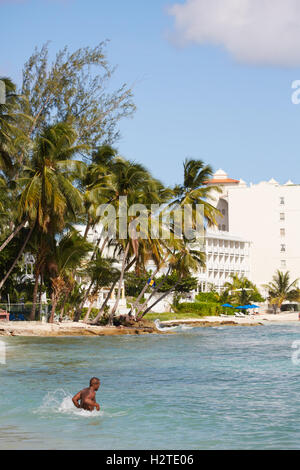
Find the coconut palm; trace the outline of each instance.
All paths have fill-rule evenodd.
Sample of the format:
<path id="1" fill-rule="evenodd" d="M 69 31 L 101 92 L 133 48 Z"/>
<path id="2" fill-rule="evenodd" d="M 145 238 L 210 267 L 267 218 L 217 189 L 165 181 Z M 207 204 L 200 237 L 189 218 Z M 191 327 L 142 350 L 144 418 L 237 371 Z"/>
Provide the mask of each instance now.
<path id="1" fill-rule="evenodd" d="M 276 273 L 273 277 L 273 281 L 263 287 L 268 290 L 268 295 L 270 303 L 275 306 L 275 310 L 280 309 L 284 301 L 300 301 L 300 290 L 298 287 L 299 278 L 291 282 L 290 278 L 290 274 L 288 271 L 284 273 L 279 270 L 278 269 Z"/>
<path id="2" fill-rule="evenodd" d="M 49 319 L 49 323 L 53 323 L 57 304 L 60 298 L 69 287 L 69 276 L 75 268 L 80 267 L 82 263 L 92 248 L 91 244 L 89 243 L 75 231 L 72 231 L 62 237 L 56 244 L 54 248 L 49 255 L 46 261 L 47 270 L 51 279 L 52 289 L 52 298 L 51 296 L 52 305 L 51 314 Z"/>
<path id="3" fill-rule="evenodd" d="M 24 188 L 19 199 L 18 210 L 19 220 L 27 221 L 31 229 L 30 236 L 32 235 L 33 229 L 38 232 L 41 240 L 41 245 L 45 246 L 42 234 L 46 234 L 53 239 L 56 233 L 62 231 L 66 223 L 66 217 L 70 215 L 74 220 L 82 209 L 82 195 L 73 184 L 74 179 L 83 172 L 85 166 L 82 162 L 71 159 L 81 147 L 75 146 L 76 133 L 68 124 L 59 123 L 45 129 L 42 135 L 37 137 L 30 167 L 25 167 L 24 176 L 18 181 Z M 20 258 L 26 247 L 29 237 L 23 245 L 16 259 Z M 2 287 L 7 277 L 7 275 L 0 284 Z M 39 270 L 36 270 L 36 279 L 39 275 Z"/>
<path id="4" fill-rule="evenodd" d="M 37 137 L 35 144 L 34 151 L 30 167 L 26 167 L 24 177 L 20 180 L 25 186 L 20 198 L 18 209 L 19 209 L 19 218 L 28 216 L 32 220 L 36 220 L 39 228 L 46 233 L 54 233 L 63 229 L 65 225 L 65 217 L 67 213 L 73 216 L 75 220 L 82 209 L 82 195 L 72 182 L 85 172 L 85 166 L 83 162 L 74 160 L 71 158 L 83 147 L 74 145 L 77 137 L 75 130 L 67 124 L 63 123 L 59 123 L 52 126 L 47 127 L 41 135 Z"/>
<path id="5" fill-rule="evenodd" d="M 101 195 L 102 201 L 112 205 L 115 209 L 116 213 L 119 214 L 120 204 L 120 197 L 127 197 L 127 206 L 130 207 L 135 204 L 143 204 L 146 209 L 150 209 L 152 203 L 161 203 L 164 192 L 163 186 L 158 180 L 154 179 L 146 168 L 139 164 L 117 157 L 109 160 L 109 177 L 104 185 L 102 180 L 99 185 L 95 184 L 90 193 L 95 194 L 98 190 Z M 113 244 L 115 248 L 115 254 L 122 257 L 119 282 L 115 305 L 113 307 L 110 316 L 110 323 L 113 323 L 113 318 L 118 308 L 124 275 L 129 265 L 133 261 L 138 264 L 138 261 L 142 259 L 141 250 L 138 249 L 143 245 L 143 237 L 149 237 L 148 233 L 137 235 L 137 231 L 141 231 L 141 227 L 136 224 L 137 216 L 131 216 L 127 213 L 121 218 L 117 217 L 116 224 L 116 238 L 112 238 L 107 240 L 108 245 Z M 125 237 L 121 232 L 121 226 L 126 230 Z M 126 238 L 127 234 L 130 238 Z"/>
<path id="6" fill-rule="evenodd" d="M 208 185 L 206 184 L 213 174 L 213 170 L 211 166 L 205 164 L 202 160 L 186 159 L 183 165 L 184 169 L 183 180 L 183 184 L 175 186 L 174 190 L 175 198 L 172 203 L 172 207 L 177 205 L 181 208 L 189 204 L 192 206 L 193 216 L 193 220 L 196 220 L 195 216 L 196 206 L 201 204 L 203 207 L 204 218 L 208 225 L 211 226 L 217 225 L 216 216 L 221 214 L 209 201 L 213 200 L 212 192 L 220 192 L 220 188 L 217 186 Z"/>
<path id="7" fill-rule="evenodd" d="M 256 285 L 252 283 L 249 279 L 244 276 L 240 276 L 237 274 L 231 274 L 231 281 L 227 281 L 224 285 L 224 290 L 220 298 L 222 302 L 227 302 L 234 303 L 240 306 L 251 304 L 251 302 L 261 302 L 264 300 L 259 291 Z"/>
<path id="8" fill-rule="evenodd" d="M 205 253 L 183 238 L 180 240 L 173 239 L 173 250 L 169 252 L 169 257 L 167 263 L 169 267 L 164 279 L 166 280 L 169 274 L 173 272 L 177 274 L 177 281 L 169 290 L 165 292 L 149 306 L 148 306 L 151 299 L 159 290 L 162 285 L 158 285 L 153 291 L 149 298 L 138 308 L 136 316 L 137 321 L 141 320 L 154 306 L 175 290 L 177 286 L 184 277 L 189 276 L 193 273 L 197 272 L 199 269 L 205 266 Z"/>
<path id="9" fill-rule="evenodd" d="M 97 299 L 99 294 L 100 289 L 104 287 L 108 287 L 114 283 L 119 278 L 120 274 L 119 270 L 114 266 L 116 260 L 112 258 L 103 258 L 100 252 L 93 261 L 89 263 L 85 272 L 91 280 L 92 289 L 91 287 L 90 291 L 90 305 L 84 319 L 85 322 L 88 321 L 91 311 L 93 305 L 93 301 Z M 101 312 L 102 312 L 108 301 L 109 297 L 104 301 L 104 308 L 102 305 Z"/>

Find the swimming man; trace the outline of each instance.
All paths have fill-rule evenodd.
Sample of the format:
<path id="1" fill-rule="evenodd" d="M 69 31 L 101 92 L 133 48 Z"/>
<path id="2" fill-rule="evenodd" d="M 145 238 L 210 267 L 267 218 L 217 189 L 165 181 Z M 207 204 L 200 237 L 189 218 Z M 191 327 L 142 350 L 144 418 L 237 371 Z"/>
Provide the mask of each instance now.
<path id="1" fill-rule="evenodd" d="M 82 390 L 75 395 L 72 399 L 73 402 L 76 407 L 90 411 L 92 411 L 96 408 L 97 411 L 100 411 L 100 406 L 96 401 L 96 393 L 98 390 L 100 386 L 100 381 L 98 378 L 94 377 L 90 379 L 90 387 Z"/>

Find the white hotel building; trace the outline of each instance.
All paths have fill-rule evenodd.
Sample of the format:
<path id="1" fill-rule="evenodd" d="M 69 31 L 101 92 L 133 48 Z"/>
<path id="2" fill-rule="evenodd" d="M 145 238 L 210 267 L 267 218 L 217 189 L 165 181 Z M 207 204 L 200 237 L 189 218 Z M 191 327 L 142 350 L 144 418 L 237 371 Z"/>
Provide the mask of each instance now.
<path id="1" fill-rule="evenodd" d="M 223 215 L 218 220 L 218 229 L 207 233 L 206 247 L 207 259 L 207 269 L 198 276 L 203 287 L 212 282 L 220 289 L 231 273 L 243 274 L 260 287 L 264 284 L 269 283 L 277 270 L 289 271 L 292 281 L 300 277 L 300 186 L 290 181 L 283 185 L 272 179 L 270 181 L 247 185 L 243 180 L 231 180 L 223 170 L 218 170 L 212 179 L 207 184 L 219 186 L 223 192 L 214 194 L 215 201 L 213 203 Z"/>

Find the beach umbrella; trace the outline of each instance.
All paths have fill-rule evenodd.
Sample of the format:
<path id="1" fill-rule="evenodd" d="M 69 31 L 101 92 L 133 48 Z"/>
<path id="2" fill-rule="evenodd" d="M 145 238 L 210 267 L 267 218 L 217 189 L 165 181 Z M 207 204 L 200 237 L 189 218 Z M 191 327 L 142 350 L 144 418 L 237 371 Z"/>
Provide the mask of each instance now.
<path id="1" fill-rule="evenodd" d="M 234 308 L 238 309 L 246 309 L 250 307 L 247 306 L 239 306 Z"/>
<path id="2" fill-rule="evenodd" d="M 222 306 L 222 307 L 231 308 L 236 308 L 230 304 L 225 304 L 223 305 Z"/>

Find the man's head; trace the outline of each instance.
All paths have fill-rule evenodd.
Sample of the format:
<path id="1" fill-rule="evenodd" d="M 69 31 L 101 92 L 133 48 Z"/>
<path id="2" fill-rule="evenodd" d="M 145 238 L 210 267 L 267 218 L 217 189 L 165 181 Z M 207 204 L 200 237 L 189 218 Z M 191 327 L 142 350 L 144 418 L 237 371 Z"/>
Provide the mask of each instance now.
<path id="1" fill-rule="evenodd" d="M 99 389 L 100 385 L 100 380 L 98 378 L 94 377 L 90 379 L 90 387 L 94 389 L 96 392 Z"/>

